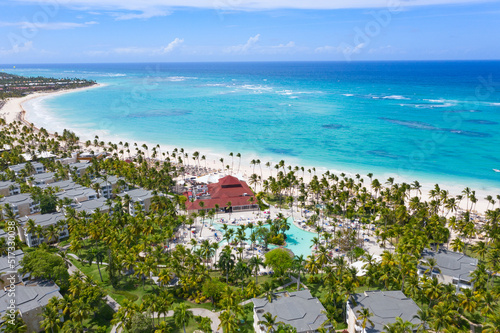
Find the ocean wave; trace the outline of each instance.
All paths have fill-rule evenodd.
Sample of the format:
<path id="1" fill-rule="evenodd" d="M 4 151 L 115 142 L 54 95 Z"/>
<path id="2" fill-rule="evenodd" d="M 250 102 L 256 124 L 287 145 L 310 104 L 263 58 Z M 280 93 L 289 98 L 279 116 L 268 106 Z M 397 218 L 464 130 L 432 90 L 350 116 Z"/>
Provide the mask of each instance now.
<path id="1" fill-rule="evenodd" d="M 210 87 L 227 87 L 227 85 L 220 83 L 211 83 L 207 84 L 203 85 L 203 86 Z"/>
<path id="2" fill-rule="evenodd" d="M 167 77 L 166 80 L 172 82 L 179 82 L 187 80 L 197 80 L 198 78 L 199 77 L 194 77 L 176 76 L 169 76 L 171 77 Z"/>
<path id="3" fill-rule="evenodd" d="M 245 84 L 247 85 L 242 85 L 238 88 L 241 88 L 254 91 L 272 91 L 273 89 L 273 88 L 268 86 L 262 85 L 257 85 Z"/>
<path id="4" fill-rule="evenodd" d="M 381 97 L 382 99 L 393 100 L 409 100 L 410 98 L 399 95 L 391 95 L 387 96 Z"/>
<path id="5" fill-rule="evenodd" d="M 343 96 L 350 97 L 354 96 L 354 94 L 342 94 Z"/>
<path id="6" fill-rule="evenodd" d="M 488 104 L 491 106 L 500 106 L 500 103 L 497 103 L 493 102 Z"/>

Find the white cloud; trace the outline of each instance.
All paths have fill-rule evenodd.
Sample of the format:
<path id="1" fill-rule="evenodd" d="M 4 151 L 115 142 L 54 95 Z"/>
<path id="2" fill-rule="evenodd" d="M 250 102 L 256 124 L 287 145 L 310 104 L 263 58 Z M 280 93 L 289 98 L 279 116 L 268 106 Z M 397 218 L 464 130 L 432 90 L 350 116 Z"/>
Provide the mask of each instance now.
<path id="1" fill-rule="evenodd" d="M 227 47 L 225 51 L 228 53 L 238 53 L 242 54 L 243 53 L 248 53 L 258 42 L 260 38 L 260 34 L 258 34 L 254 36 L 249 38 L 247 42 L 244 44 Z"/>
<path id="2" fill-rule="evenodd" d="M 171 42 L 168 45 L 162 49 L 162 53 L 169 53 L 171 52 L 184 42 L 184 39 L 176 38 Z"/>
<path id="3" fill-rule="evenodd" d="M 271 45 L 261 45 L 260 40 L 262 35 L 258 34 L 249 38 L 245 44 L 236 45 L 224 48 L 223 52 L 227 53 L 240 54 L 278 54 L 291 53 L 297 49 L 295 42 L 291 41 L 285 44 Z"/>
<path id="4" fill-rule="evenodd" d="M 338 46 L 332 46 L 328 45 L 315 48 L 315 53 L 325 53 L 346 54 L 356 54 L 360 53 L 362 49 L 366 47 L 366 43 L 360 43 L 354 46 L 344 43 Z"/>
<path id="5" fill-rule="evenodd" d="M 91 21 L 82 23 L 66 22 L 60 22 L 38 23 L 34 23 L 26 21 L 16 22 L 0 22 L 0 27 L 18 27 L 22 29 L 26 29 L 31 30 L 35 29 L 42 30 L 61 30 L 77 28 L 86 27 L 97 24 L 99 23 L 95 21 Z"/>
<path id="6" fill-rule="evenodd" d="M 29 51 L 33 49 L 33 43 L 32 41 L 28 41 L 21 44 L 12 45 L 14 46 L 10 49 L 4 50 L 6 49 L 0 49 L 0 55 L 11 55 Z"/>
<path id="7" fill-rule="evenodd" d="M 136 54 L 153 55 L 164 54 L 169 53 L 173 51 L 179 47 L 185 40 L 180 38 L 175 38 L 174 40 L 165 46 L 159 47 L 134 47 L 136 46 L 115 48 L 110 50 L 102 50 L 90 51 L 86 52 L 87 55 L 92 56 L 97 56 L 113 54 L 128 55 Z"/>
<path id="8" fill-rule="evenodd" d="M 121 20 L 142 19 L 148 19 L 154 17 L 166 16 L 171 14 L 171 12 L 169 11 L 159 9 L 155 8 L 151 8 L 143 11 L 141 11 L 130 13 L 114 13 L 111 15 L 115 16 L 116 20 Z"/>

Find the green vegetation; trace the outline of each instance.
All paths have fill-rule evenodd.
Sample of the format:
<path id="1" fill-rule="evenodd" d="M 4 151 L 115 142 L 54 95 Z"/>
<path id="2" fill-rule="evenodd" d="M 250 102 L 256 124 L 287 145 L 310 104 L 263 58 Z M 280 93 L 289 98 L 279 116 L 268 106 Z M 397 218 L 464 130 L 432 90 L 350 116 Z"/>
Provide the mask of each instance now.
<path id="1" fill-rule="evenodd" d="M 12 97 L 20 97 L 38 91 L 54 91 L 64 89 L 70 89 L 90 86 L 95 84 L 95 81 L 91 81 L 82 79 L 70 78 L 61 79 L 41 77 L 26 77 L 0 72 L 0 101 Z"/>
<path id="2" fill-rule="evenodd" d="M 78 212 L 63 200 L 56 201 L 56 208 L 64 208 L 65 221 L 50 228 L 39 228 L 30 220 L 23 226 L 31 233 L 52 243 L 59 241 L 59 233 L 67 226 L 69 232 L 68 251 L 80 257 L 82 261 L 71 260 L 82 272 L 68 277 L 65 266 L 69 257 L 55 246 L 42 245 L 39 249 L 25 249 L 24 270 L 33 276 L 53 279 L 61 285 L 64 299 L 51 301 L 43 316 L 45 331 L 96 332 L 108 330 L 112 322 L 126 332 L 157 331 L 191 332 L 208 324 L 191 316 L 189 309 L 195 307 L 220 311 L 220 327 L 225 333 L 252 331 L 251 305 L 241 306 L 242 302 L 254 297 L 265 297 L 272 302 L 278 287 L 290 281 L 289 275 L 299 280 L 286 290 L 296 290 L 307 286 L 325 307 L 328 320 L 337 329 L 344 329 L 345 305 L 351 294 L 371 290 L 401 290 L 421 307 L 420 317 L 433 332 L 467 332 L 471 325 L 486 333 L 494 333 L 499 320 L 500 266 L 500 210 L 491 196 L 491 205 L 482 224 L 474 221 L 472 211 L 477 200 L 473 190 L 466 188 L 460 196 L 451 196 L 437 185 L 429 193 L 431 201 L 421 201 L 420 184 L 397 184 L 391 177 L 383 184 L 369 173 L 367 184 L 359 174 L 354 177 L 329 173 L 317 176 L 315 171 L 287 165 L 282 161 L 275 165 L 265 164 L 274 175 L 266 179 L 253 173 L 251 184 L 263 191 L 255 195 L 259 200 L 268 196 L 272 202 L 291 209 L 282 212 L 273 221 L 234 228 L 223 227 L 223 238 L 229 245 L 219 250 L 219 243 L 183 238 L 188 227 L 221 214 L 220 210 L 196 213 L 186 211 L 186 198 L 178 193 L 170 197 L 163 195 L 174 191 L 176 179 L 199 162 L 199 153 L 191 156 L 182 149 L 163 151 L 157 146 L 104 142 L 97 137 L 84 143 L 87 149 L 103 149 L 109 154 L 107 159 L 92 159 L 88 172 L 81 176 L 59 161 L 41 160 L 47 170 L 55 172 L 58 179 L 71 178 L 80 185 L 97 189 L 91 179 L 113 176 L 122 177 L 116 193 L 126 187 L 151 189 L 154 194 L 148 212 L 136 204 L 134 216 L 130 214 L 131 199 L 127 194 L 107 200 L 110 211 Z M 12 146 L 11 150 L 1 154 L 0 164 L 3 168 L 23 161 L 20 152 L 42 150 L 65 156 L 80 150 L 77 136 L 69 130 L 51 137 L 44 129 L 37 131 L 20 123 L 3 125 L 0 142 Z M 444 284 L 435 277 L 427 276 L 419 279 L 417 269 L 423 248 L 447 248 L 475 256 L 480 261 L 472 277 L 474 288 L 457 293 L 455 286 Z M 268 252 L 265 257 L 246 258 L 243 243 L 263 245 L 284 243 L 289 225 L 287 215 L 300 214 L 317 234 L 310 245 L 314 252 L 308 258 L 293 256 L 281 248 Z M 53 211 L 55 191 L 35 189 L 26 182 L 33 173 L 31 163 L 27 163 L 25 169 L 17 176 L 6 168 L 0 179 L 16 181 L 23 192 L 43 203 L 44 212 Z M 374 240 L 384 249 L 380 262 L 364 250 L 364 237 Z M 2 224 L 19 223 L 13 208 L 5 204 Z M 122 306 L 112 317 L 104 301 L 104 295 L 109 295 Z M 356 260 L 364 260 L 365 276 L 359 277 L 349 263 Z M 164 314 L 174 310 L 175 316 L 165 319 L 151 318 L 150 313 Z M 408 330 L 407 323 L 395 320 L 391 330 Z M 271 276 L 259 276 L 259 270 L 266 265 L 275 273 Z M 360 313 L 358 320 L 370 325 L 368 313 Z M 58 310 L 64 311 L 65 323 L 57 322 Z M 457 209 L 459 202 L 465 202 L 467 208 L 462 213 Z M 291 328 L 275 326 L 276 331 L 288 332 Z M 0 242 L 2 253 L 6 252 L 6 242 Z M 333 231 L 326 231 L 325 223 L 333 225 Z M 159 287 L 150 277 L 158 277 Z M 24 247 L 18 238 L 16 248 Z"/>

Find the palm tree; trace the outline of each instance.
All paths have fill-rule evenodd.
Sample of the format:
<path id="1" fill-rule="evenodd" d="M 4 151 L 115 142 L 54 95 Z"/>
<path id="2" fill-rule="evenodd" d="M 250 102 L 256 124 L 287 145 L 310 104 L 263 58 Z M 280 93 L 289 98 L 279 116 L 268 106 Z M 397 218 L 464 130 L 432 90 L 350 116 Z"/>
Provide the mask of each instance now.
<path id="1" fill-rule="evenodd" d="M 57 332 L 60 327 L 61 319 L 61 315 L 58 308 L 58 300 L 55 296 L 49 300 L 47 305 L 43 309 L 42 316 L 44 319 L 40 322 L 40 326 L 46 330 L 50 329 L 51 333 Z"/>
<path id="2" fill-rule="evenodd" d="M 102 282 L 103 282 L 102 273 L 101 275 L 100 267 L 105 257 L 105 253 L 103 249 L 99 248 L 92 248 L 88 251 L 87 256 L 87 260 L 89 261 L 89 265 L 91 265 L 94 259 L 97 265 L 101 281 Z"/>
<path id="3" fill-rule="evenodd" d="M 482 333 L 498 333 L 500 328 L 500 315 L 497 311 L 496 313 L 492 313 L 487 316 L 486 321 L 483 326 L 482 329 Z"/>
<path id="4" fill-rule="evenodd" d="M 258 276 L 259 268 L 262 267 L 266 267 L 266 265 L 263 260 L 262 257 L 258 256 L 251 257 L 248 263 L 249 268 L 254 271 L 255 275 L 255 283 L 258 284 Z"/>
<path id="5" fill-rule="evenodd" d="M 264 320 L 258 321 L 259 326 L 260 325 L 264 325 L 266 328 L 266 332 L 273 332 L 274 330 L 274 326 L 276 326 L 280 324 L 284 324 L 283 322 L 275 320 L 277 319 L 277 316 L 272 316 L 272 314 L 268 312 L 265 312 L 263 316 Z"/>
<path id="6" fill-rule="evenodd" d="M 414 329 L 415 329 L 416 325 L 408 321 L 404 321 L 399 317 L 394 318 L 396 319 L 395 323 L 385 325 L 384 328 L 387 332 L 408 333 L 413 333 Z"/>
<path id="7" fill-rule="evenodd" d="M 193 317 L 193 313 L 187 309 L 191 308 L 185 303 L 178 303 L 174 308 L 174 314 L 173 316 L 175 324 L 179 327 L 182 326 L 184 331 L 184 333 L 186 333 L 186 329 L 185 327 Z"/>
<path id="8" fill-rule="evenodd" d="M 356 316 L 357 320 L 361 322 L 361 325 L 364 331 L 368 323 L 373 326 L 374 325 L 370 318 L 373 315 L 368 308 L 363 307 L 357 311 Z"/>
<path id="9" fill-rule="evenodd" d="M 225 310 L 219 315 L 220 325 L 219 323 L 218 329 L 222 328 L 225 333 L 235 332 L 238 326 L 238 322 L 236 318 L 231 311 L 227 310 Z"/>
<path id="10" fill-rule="evenodd" d="M 14 318 L 11 318 L 10 314 L 7 314 L 2 317 L 3 322 L 0 325 L 0 329 L 2 329 L 2 332 L 9 333 L 26 333 L 27 331 L 27 327 L 22 318 L 19 311 L 15 311 Z"/>
<path id="11" fill-rule="evenodd" d="M 297 273 L 297 291 L 299 291 L 301 282 L 300 283 L 301 278 L 301 274 L 304 269 L 305 260 L 303 255 L 298 256 L 296 255 L 293 260 L 293 267 L 294 269 Z"/>

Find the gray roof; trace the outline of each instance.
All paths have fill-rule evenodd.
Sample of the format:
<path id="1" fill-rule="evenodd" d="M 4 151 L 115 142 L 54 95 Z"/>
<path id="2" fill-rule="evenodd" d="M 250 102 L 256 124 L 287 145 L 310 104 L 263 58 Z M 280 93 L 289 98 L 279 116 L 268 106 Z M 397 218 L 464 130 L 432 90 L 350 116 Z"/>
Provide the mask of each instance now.
<path id="1" fill-rule="evenodd" d="M 78 162 L 69 164 L 70 169 L 71 171 L 75 170 L 75 167 L 78 170 L 83 170 L 87 168 L 92 165 L 89 161 L 85 161 L 81 162 Z"/>
<path id="2" fill-rule="evenodd" d="M 107 199 L 103 197 L 98 198 L 93 200 L 90 200 L 73 205 L 74 209 L 78 212 L 83 211 L 90 213 L 96 210 L 96 209 L 100 209 L 101 211 L 109 209 L 109 205 L 106 203 Z M 112 207 L 114 204 L 113 202 Z"/>
<path id="3" fill-rule="evenodd" d="M 40 225 L 43 227 L 55 224 L 59 221 L 65 219 L 65 215 L 61 213 L 57 212 L 53 212 L 55 213 L 46 214 L 32 215 L 19 218 L 20 223 L 24 226 L 24 225 L 29 219 L 34 220 L 35 224 Z"/>
<path id="4" fill-rule="evenodd" d="M 0 257 L 0 275 L 4 275 L 1 273 L 13 272 L 11 271 L 16 271 L 22 267 L 19 263 L 24 256 L 24 252 L 20 249 L 13 252 L 13 256 L 4 255 Z M 7 261 L 14 259 L 15 259 L 15 263 L 14 267 L 11 267 L 11 264 Z"/>
<path id="5" fill-rule="evenodd" d="M 16 195 L 5 197 L 0 199 L 0 203 L 3 204 L 8 203 L 8 204 L 17 206 L 24 203 L 28 203 L 33 202 L 32 198 L 30 193 L 22 193 Z"/>
<path id="6" fill-rule="evenodd" d="M 96 178 L 91 181 L 94 183 L 100 183 L 98 184 L 102 187 L 109 185 L 116 184 L 120 178 L 112 175 L 107 177 L 107 181 L 103 178 Z"/>
<path id="7" fill-rule="evenodd" d="M 42 181 L 46 181 L 55 177 L 55 172 L 46 172 L 44 173 L 36 174 L 32 176 L 35 182 Z"/>
<path id="8" fill-rule="evenodd" d="M 11 181 L 0 181 L 0 189 L 9 188 L 12 186 L 16 186 L 14 187 L 19 188 L 19 184 L 15 182 Z"/>
<path id="9" fill-rule="evenodd" d="M 399 317 L 403 320 L 408 321 L 414 324 L 421 324 L 420 320 L 413 318 L 416 315 L 419 308 L 415 302 L 410 298 L 406 297 L 402 291 L 366 291 L 365 293 L 355 294 L 351 295 L 350 306 L 356 316 L 357 316 L 357 311 L 367 307 L 373 315 L 369 318 L 373 322 L 373 326 L 368 323 L 365 329 L 367 333 L 384 332 L 384 326 L 395 322 L 395 318 Z"/>
<path id="10" fill-rule="evenodd" d="M 134 190 L 129 190 L 124 192 L 118 195 L 122 197 L 128 194 L 132 200 L 133 201 L 139 201 L 144 200 L 148 198 L 152 198 L 154 196 L 152 192 L 152 191 L 147 190 L 143 189 L 132 189 Z"/>
<path id="11" fill-rule="evenodd" d="M 434 258 L 436 260 L 437 266 L 440 270 L 442 275 L 459 278 L 460 276 L 460 280 L 470 281 L 470 275 L 476 268 L 478 263 L 477 259 L 469 257 L 463 254 L 458 252 L 454 252 L 443 249 L 441 249 L 437 252 L 432 251 L 428 249 L 424 249 L 422 253 L 422 259 L 426 260 L 430 258 Z M 418 265 L 421 267 L 425 267 L 425 265 Z"/>
<path id="12" fill-rule="evenodd" d="M 65 198 L 69 198 L 74 200 L 78 198 L 93 196 L 97 196 L 97 193 L 92 189 L 84 187 L 79 187 L 71 189 L 70 189 L 63 192 L 60 192 L 55 195 L 60 199 Z"/>
<path id="13" fill-rule="evenodd" d="M 61 189 L 59 190 L 70 190 L 76 188 L 83 187 L 71 180 L 62 180 L 64 181 L 60 181 L 48 184 L 42 185 L 41 184 L 40 188 L 46 188 L 50 187 L 54 188 L 57 187 Z"/>
<path id="14" fill-rule="evenodd" d="M 53 282 L 43 281 L 45 282 L 31 283 L 27 285 L 20 284 L 16 285 L 16 292 L 15 296 L 16 302 L 16 308 L 20 310 L 23 313 L 42 307 L 48 304 L 49 299 L 53 297 L 62 298 L 61 294 L 59 292 L 59 287 Z M 12 298 L 8 296 L 9 290 L 0 290 L 0 318 L 4 316 L 10 301 Z M 0 323 L 4 321 L 0 319 Z"/>
<path id="15" fill-rule="evenodd" d="M 325 309 L 319 300 L 311 295 L 310 290 L 303 290 L 303 291 L 279 293 L 275 294 L 277 298 L 270 303 L 267 299 L 253 298 L 252 301 L 259 320 L 263 320 L 263 315 L 268 312 L 273 316 L 277 316 L 277 320 L 295 327 L 299 333 L 318 329 L 327 319 L 324 313 Z"/>
<path id="16" fill-rule="evenodd" d="M 7 167 L 11 170 L 17 173 L 24 169 L 26 165 L 26 163 L 22 163 L 20 164 L 14 165 Z M 39 167 L 43 167 L 43 164 L 39 162 L 30 162 L 35 169 Z"/>

